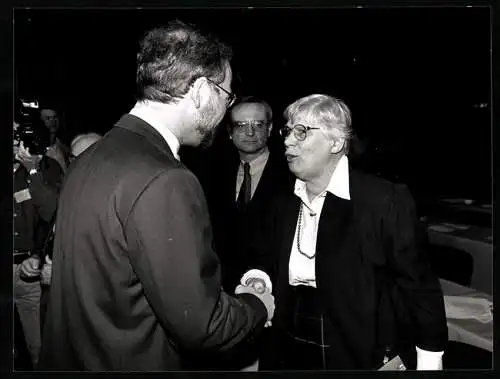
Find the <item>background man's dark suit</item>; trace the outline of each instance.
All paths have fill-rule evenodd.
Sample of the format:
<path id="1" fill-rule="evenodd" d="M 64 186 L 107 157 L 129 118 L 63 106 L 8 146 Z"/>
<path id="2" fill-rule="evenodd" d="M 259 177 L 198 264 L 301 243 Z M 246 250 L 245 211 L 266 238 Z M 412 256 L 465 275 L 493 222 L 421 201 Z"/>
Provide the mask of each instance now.
<path id="1" fill-rule="evenodd" d="M 212 238 L 208 212 L 202 190 L 194 175 L 175 159 L 167 144 L 158 132 L 142 120 L 132 115 L 125 115 L 109 133 L 82 154 L 69 171 L 61 196 L 56 226 L 51 294 L 40 362 L 41 368 L 51 370 L 165 370 L 189 368 L 191 352 L 228 349 L 252 334 L 252 330 L 262 328 L 267 316 L 266 308 L 255 296 L 247 294 L 232 298 L 221 292 L 218 258 L 211 248 Z"/>
<path id="2" fill-rule="evenodd" d="M 268 160 L 253 196 L 242 212 L 237 208 L 236 199 L 236 188 L 237 172 L 241 162 L 236 151 L 233 147 L 222 162 L 213 164 L 209 187 L 207 194 L 209 209 L 212 217 L 216 250 L 221 260 L 222 272 L 222 283 L 226 291 L 232 293 L 248 267 L 252 265 L 253 257 L 247 249 L 250 241 L 254 240 L 257 227 L 273 202 L 273 198 L 283 192 L 290 192 L 292 188 L 292 178 L 282 151 L 271 150 Z"/>
<path id="3" fill-rule="evenodd" d="M 438 279 L 432 273 L 426 260 L 421 229 L 416 216 L 414 203 L 405 186 L 393 184 L 377 178 L 350 170 L 350 200 L 345 200 L 327 193 L 319 224 L 316 254 L 316 285 L 327 309 L 327 343 L 332 345 L 330 351 L 338 369 L 373 369 L 382 363 L 385 347 L 389 346 L 395 352 L 407 350 L 414 351 L 414 343 L 425 350 L 442 351 L 447 341 L 447 330 L 442 293 Z M 297 196 L 291 194 L 280 199 L 261 231 L 262 236 L 254 247 L 254 254 L 260 251 L 261 267 L 270 272 L 274 283 L 273 291 L 276 299 L 276 310 L 272 329 L 275 333 L 282 328 L 292 306 L 288 303 L 289 291 L 289 261 L 300 202 Z M 266 369 L 268 365 L 275 366 L 281 352 L 286 354 L 286 345 L 274 346 L 270 344 L 266 353 L 271 362 L 261 362 L 261 368 Z"/>

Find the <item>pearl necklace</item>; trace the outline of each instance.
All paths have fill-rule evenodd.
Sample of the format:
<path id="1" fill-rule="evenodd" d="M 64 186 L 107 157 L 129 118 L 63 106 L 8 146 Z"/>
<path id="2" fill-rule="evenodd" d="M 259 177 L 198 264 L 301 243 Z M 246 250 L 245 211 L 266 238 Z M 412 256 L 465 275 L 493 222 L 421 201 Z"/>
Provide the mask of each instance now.
<path id="1" fill-rule="evenodd" d="M 303 209 L 304 205 L 302 203 L 299 212 L 298 222 L 297 241 L 297 248 L 299 253 L 309 259 L 313 259 L 315 257 L 316 253 L 316 252 L 311 256 L 307 255 L 306 253 L 301 250 L 300 241 L 302 230 Z"/>

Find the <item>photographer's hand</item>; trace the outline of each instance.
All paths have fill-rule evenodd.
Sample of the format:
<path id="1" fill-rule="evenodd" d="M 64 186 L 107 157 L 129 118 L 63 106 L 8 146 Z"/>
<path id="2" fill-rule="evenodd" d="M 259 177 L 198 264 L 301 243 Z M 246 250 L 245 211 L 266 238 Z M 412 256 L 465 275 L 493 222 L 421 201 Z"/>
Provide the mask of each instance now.
<path id="1" fill-rule="evenodd" d="M 15 156 L 16 159 L 25 167 L 28 172 L 33 169 L 36 169 L 42 157 L 41 155 L 31 155 L 29 152 L 29 148 L 24 147 L 24 143 L 21 141 L 16 155 Z"/>

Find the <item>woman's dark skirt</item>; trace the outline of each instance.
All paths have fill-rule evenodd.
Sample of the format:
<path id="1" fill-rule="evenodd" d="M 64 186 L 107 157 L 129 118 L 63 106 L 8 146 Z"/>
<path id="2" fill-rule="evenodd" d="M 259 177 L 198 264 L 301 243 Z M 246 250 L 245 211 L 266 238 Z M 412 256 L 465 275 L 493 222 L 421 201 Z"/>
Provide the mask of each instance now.
<path id="1" fill-rule="evenodd" d="M 272 335 L 265 351 L 261 356 L 260 370 L 325 370 L 329 368 L 329 355 L 331 346 L 326 341 L 326 320 L 320 296 L 316 288 L 305 286 L 291 286 L 291 305 L 293 309 L 288 320 L 283 320 L 284 327 L 273 329 Z"/>

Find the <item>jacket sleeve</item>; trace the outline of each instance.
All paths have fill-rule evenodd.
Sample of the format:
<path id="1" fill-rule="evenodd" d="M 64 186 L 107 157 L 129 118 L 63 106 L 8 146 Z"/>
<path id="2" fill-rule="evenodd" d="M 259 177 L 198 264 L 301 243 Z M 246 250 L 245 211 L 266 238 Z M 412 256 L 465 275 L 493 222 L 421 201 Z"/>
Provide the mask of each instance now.
<path id="1" fill-rule="evenodd" d="M 152 180 L 137 200 L 126 221 L 125 231 L 130 253 L 130 260 L 132 267 L 142 284 L 147 298 L 165 331 L 180 348 L 192 351 L 203 349 L 226 350 L 262 329 L 267 317 L 267 310 L 258 298 L 248 294 L 232 297 L 221 290 L 219 260 L 212 248 L 212 235 L 207 208 L 201 187 L 193 174 L 183 168 L 164 172 Z"/>
<path id="2" fill-rule="evenodd" d="M 413 319 L 412 324 L 417 328 L 414 334 L 417 338 L 416 345 L 424 350 L 433 351 L 443 351 L 448 338 L 446 317 L 442 290 L 438 279 L 431 269 L 425 253 L 424 235 L 425 231 L 420 225 L 416 213 L 416 209 L 413 199 L 405 185 L 395 185 L 392 198 L 389 202 L 389 207 L 386 220 L 384 220 L 385 232 L 390 243 L 388 247 L 391 254 L 387 254 L 388 262 L 409 314 Z"/>

